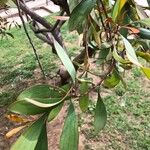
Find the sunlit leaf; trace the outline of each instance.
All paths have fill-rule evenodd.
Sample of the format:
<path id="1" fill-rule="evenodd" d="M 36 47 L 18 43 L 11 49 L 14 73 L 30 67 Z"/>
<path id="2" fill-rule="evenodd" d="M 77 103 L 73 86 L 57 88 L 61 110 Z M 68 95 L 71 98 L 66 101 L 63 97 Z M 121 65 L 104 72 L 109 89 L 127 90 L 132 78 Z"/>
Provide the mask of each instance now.
<path id="1" fill-rule="evenodd" d="M 35 148 L 37 144 L 42 130 L 43 130 L 44 126 L 46 126 L 46 117 L 48 116 L 44 115 L 41 117 L 35 122 L 20 136 L 16 142 L 12 145 L 11 150 L 35 150 Z"/>
<path id="2" fill-rule="evenodd" d="M 12 8 L 16 8 L 16 4 L 12 1 L 14 0 L 7 0 L 7 4 L 6 2 L 7 6 L 8 6 Z"/>
<path id="3" fill-rule="evenodd" d="M 134 39 L 134 43 L 135 41 L 136 43 L 141 45 L 143 48 L 143 49 L 147 51 L 149 48 L 150 50 L 150 40 L 142 39 Z"/>
<path id="4" fill-rule="evenodd" d="M 144 19 L 139 20 L 137 21 L 148 27 L 150 27 L 150 18 L 146 18 Z"/>
<path id="5" fill-rule="evenodd" d="M 4 6 L 8 1 L 9 0 L 0 0 L 0 6 Z"/>
<path id="6" fill-rule="evenodd" d="M 103 129 L 106 123 L 107 119 L 107 113 L 105 105 L 102 100 L 99 93 L 98 94 L 98 98 L 95 111 L 94 120 L 94 126 L 96 135 L 100 130 L 102 130 Z"/>
<path id="7" fill-rule="evenodd" d="M 122 58 L 117 52 L 116 48 L 114 46 L 113 55 L 115 59 L 116 60 L 121 63 L 124 64 L 130 63 L 130 61 L 128 61 Z"/>
<path id="8" fill-rule="evenodd" d="M 142 66 L 139 62 L 138 60 L 134 49 L 128 40 L 122 36 L 121 36 L 123 40 L 126 50 L 126 54 L 128 59 L 134 64 L 140 67 Z"/>
<path id="9" fill-rule="evenodd" d="M 63 101 L 63 99 L 57 99 L 59 98 L 54 99 L 50 99 L 52 98 L 48 99 L 37 99 L 25 98 L 25 101 L 30 103 L 36 106 L 43 108 L 47 108 L 52 107 L 57 105 Z"/>
<path id="10" fill-rule="evenodd" d="M 60 150 L 78 150 L 79 135 L 78 130 L 78 123 L 77 116 L 76 116 L 74 107 L 72 103 L 71 102 L 68 112 L 64 125 L 60 141 Z"/>
<path id="11" fill-rule="evenodd" d="M 141 51 L 136 51 L 136 55 L 144 59 L 148 62 L 150 62 L 150 53 L 146 53 Z"/>
<path id="12" fill-rule="evenodd" d="M 119 16 L 122 9 L 127 1 L 128 0 L 117 0 L 114 7 L 113 11 L 112 18 L 114 22 L 116 21 L 118 14 Z"/>
<path id="13" fill-rule="evenodd" d="M 150 68 L 142 67 L 141 68 L 141 69 L 144 73 L 149 80 L 150 78 Z"/>
<path id="14" fill-rule="evenodd" d="M 140 5 L 134 5 L 137 7 L 135 7 L 137 11 L 137 13 L 140 19 L 144 19 L 149 17 L 148 16 L 146 12 L 144 10 Z"/>
<path id="15" fill-rule="evenodd" d="M 54 39 L 54 45 L 58 55 L 61 60 L 63 64 L 66 68 L 72 79 L 75 84 L 76 72 L 76 71 L 71 61 L 66 52 L 60 44 Z"/>

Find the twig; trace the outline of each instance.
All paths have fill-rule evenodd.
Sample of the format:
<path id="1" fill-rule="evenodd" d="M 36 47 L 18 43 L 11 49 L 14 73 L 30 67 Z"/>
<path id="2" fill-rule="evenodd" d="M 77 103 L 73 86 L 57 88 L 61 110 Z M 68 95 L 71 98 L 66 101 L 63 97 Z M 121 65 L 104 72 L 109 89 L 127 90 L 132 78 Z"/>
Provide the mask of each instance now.
<path id="1" fill-rule="evenodd" d="M 103 27 L 105 31 L 107 41 L 109 41 L 109 39 L 106 26 L 105 26 L 102 15 L 101 14 L 100 5 L 99 7 L 99 2 L 97 2 L 98 12 L 99 10 L 99 16 Z"/>
<path id="2" fill-rule="evenodd" d="M 113 58 L 112 62 L 107 71 L 102 77 L 101 75 L 101 80 L 95 85 L 90 88 L 87 92 L 80 96 L 83 96 L 87 94 L 95 89 L 102 84 L 102 83 L 112 71 L 114 68 L 115 64 L 115 60 Z"/>
<path id="3" fill-rule="evenodd" d="M 16 1 L 18 10 L 19 16 L 22 22 L 24 30 L 28 39 L 30 44 L 31 44 L 32 48 L 38 62 L 40 68 L 42 72 L 44 79 L 46 79 L 46 76 L 41 63 L 38 56 L 37 52 L 33 44 L 30 36 L 27 30 L 24 19 L 23 19 L 20 9 L 19 1 L 17 0 Z"/>
<path id="4" fill-rule="evenodd" d="M 104 4 L 102 0 L 100 0 L 100 2 L 102 6 L 104 13 L 106 18 L 108 18 L 108 15 Z M 112 38 L 110 26 L 109 24 L 105 25 L 107 26 L 109 34 L 109 40 L 112 41 Z"/>

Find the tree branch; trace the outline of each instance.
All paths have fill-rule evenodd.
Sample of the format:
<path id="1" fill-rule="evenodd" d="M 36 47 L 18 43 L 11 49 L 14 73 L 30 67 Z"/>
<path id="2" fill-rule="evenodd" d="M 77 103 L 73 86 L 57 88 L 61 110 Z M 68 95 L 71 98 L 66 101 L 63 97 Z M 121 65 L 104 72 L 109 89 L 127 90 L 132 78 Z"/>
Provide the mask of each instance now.
<path id="1" fill-rule="evenodd" d="M 24 30 L 29 41 L 30 45 L 31 45 L 34 52 L 36 58 L 38 62 L 40 68 L 42 72 L 44 78 L 46 79 L 46 76 L 41 63 L 39 59 L 38 55 L 34 46 L 31 39 L 26 27 L 25 22 L 22 16 L 22 14 L 20 10 L 20 6 L 18 0 L 16 1 L 18 10 L 19 16 L 22 22 Z"/>

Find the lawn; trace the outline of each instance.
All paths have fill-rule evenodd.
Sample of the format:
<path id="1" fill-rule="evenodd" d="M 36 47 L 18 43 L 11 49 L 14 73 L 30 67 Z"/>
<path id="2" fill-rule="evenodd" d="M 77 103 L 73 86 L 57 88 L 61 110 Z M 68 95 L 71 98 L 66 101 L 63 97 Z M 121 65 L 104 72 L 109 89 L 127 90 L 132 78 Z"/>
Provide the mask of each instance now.
<path id="1" fill-rule="evenodd" d="M 120 83 L 114 90 L 103 89 L 104 97 L 104 102 L 106 105 L 108 113 L 108 120 L 107 124 L 105 128 L 99 135 L 95 137 L 93 133 L 92 122 L 91 123 L 93 113 L 95 108 L 95 105 L 92 100 L 87 113 L 89 115 L 83 114 L 80 115 L 80 129 L 83 140 L 82 144 L 85 150 L 150 150 L 150 91 L 150 83 L 137 68 L 133 68 L 133 70 L 129 73 L 125 79 L 127 83 L 127 88 L 126 92 Z M 41 73 L 37 63 L 32 49 L 24 32 L 23 29 L 18 29 L 14 28 L 10 32 L 14 35 L 14 39 L 10 38 L 12 37 L 2 39 L 0 42 L 0 85 L 0 104 L 1 108 L 8 105 L 13 101 L 20 91 L 29 86 L 38 83 L 43 82 Z M 34 44 L 37 50 L 41 62 L 48 79 L 51 79 L 57 71 L 60 64 L 60 62 L 55 55 L 51 53 L 51 48 L 46 44 L 37 39 L 29 29 Z M 70 56 L 74 54 L 76 49 L 78 49 L 77 42 L 77 34 L 69 34 L 66 30 L 67 26 L 65 25 L 62 31 L 63 36 Z M 94 99 L 94 95 L 90 96 Z"/>

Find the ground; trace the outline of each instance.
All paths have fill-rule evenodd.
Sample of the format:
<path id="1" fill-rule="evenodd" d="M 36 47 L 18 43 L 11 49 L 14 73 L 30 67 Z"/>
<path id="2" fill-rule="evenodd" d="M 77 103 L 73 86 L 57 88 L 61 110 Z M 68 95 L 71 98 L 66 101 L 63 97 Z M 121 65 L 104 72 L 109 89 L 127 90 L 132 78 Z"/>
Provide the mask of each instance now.
<path id="1" fill-rule="evenodd" d="M 148 79 L 146 79 L 139 69 L 135 68 L 130 72 L 125 73 L 128 76 L 124 79 L 127 83 L 127 92 L 120 83 L 115 89 L 111 90 L 103 88 L 102 91 L 103 92 L 102 96 L 108 112 L 108 121 L 106 127 L 95 137 L 92 126 L 93 115 L 95 107 L 96 95 L 95 93 L 91 93 L 91 102 L 87 113 L 82 113 L 79 115 L 80 133 L 80 140 L 79 149 L 82 150 L 150 150 L 150 115 L 149 117 L 150 110 L 150 83 Z M 0 150 L 7 150 L 14 141 L 16 137 L 9 139 L 5 139 L 5 134 L 11 129 L 19 125 L 15 124 L 6 118 L 7 113 L 7 107 L 11 102 L 15 100 L 18 94 L 24 89 L 32 85 L 41 83 L 46 82 L 51 82 L 54 76 L 55 72 L 57 72 L 60 62 L 55 55 L 52 54 L 48 45 L 36 39 L 30 30 L 30 32 L 33 38 L 33 41 L 36 47 L 45 72 L 47 75 L 48 81 L 43 81 L 41 73 L 36 62 L 34 55 L 23 30 L 24 29 L 15 29 L 15 28 L 10 31 L 14 36 L 14 39 L 6 38 L 0 41 L 0 49 L 2 53 L 0 53 L 0 117 Z M 58 150 L 59 138 L 61 133 L 61 129 L 66 112 L 67 104 L 58 117 L 53 122 L 48 124 L 49 150 Z M 74 54 L 76 49 L 78 49 L 77 35 L 75 33 L 69 34 L 66 30 L 67 26 L 65 26 L 62 31 L 65 41 L 66 45 L 69 50 L 70 57 Z M 81 111 L 77 109 L 77 113 Z M 56 82 L 53 80 L 53 84 Z"/>

